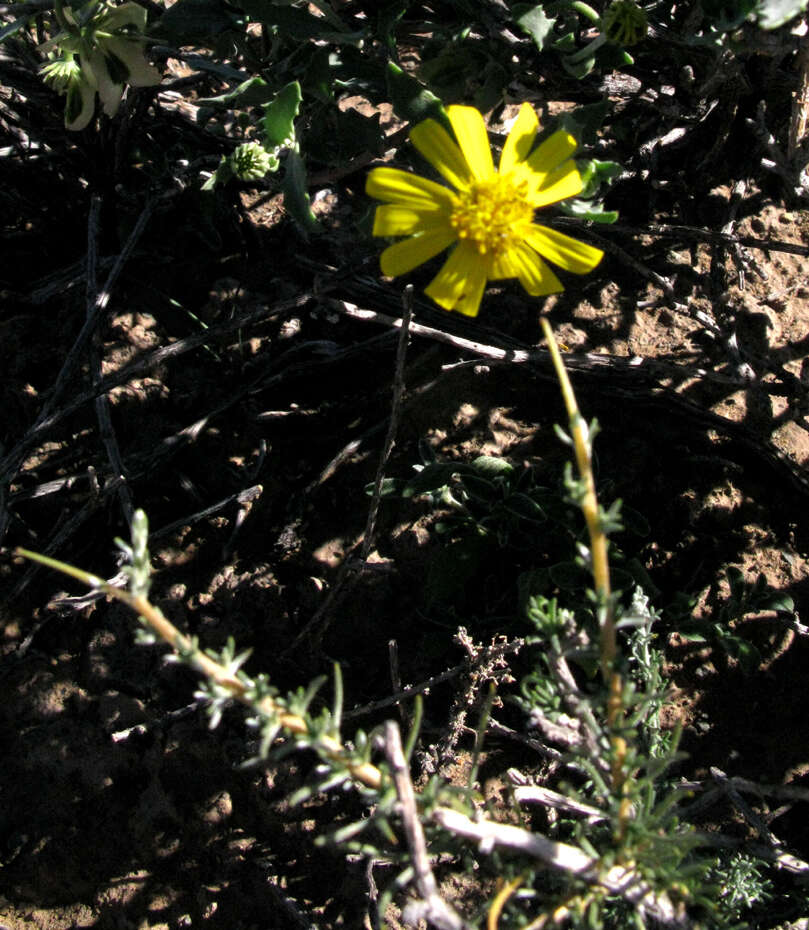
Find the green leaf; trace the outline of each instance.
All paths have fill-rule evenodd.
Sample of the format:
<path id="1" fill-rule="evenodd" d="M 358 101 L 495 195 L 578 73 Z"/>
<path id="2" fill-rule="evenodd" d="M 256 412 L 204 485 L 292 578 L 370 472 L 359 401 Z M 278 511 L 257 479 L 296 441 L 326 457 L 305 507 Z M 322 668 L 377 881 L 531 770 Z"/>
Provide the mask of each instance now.
<path id="1" fill-rule="evenodd" d="M 470 497 L 476 500 L 491 504 L 498 502 L 502 499 L 502 495 L 497 486 L 490 479 L 474 474 L 469 474 L 463 477 L 464 489 L 469 493 Z"/>
<path id="2" fill-rule="evenodd" d="M 782 613 L 794 613 L 795 607 L 793 598 L 787 594 L 783 593 L 775 593 L 771 598 L 767 598 L 762 605 L 762 609 Z"/>
<path id="3" fill-rule="evenodd" d="M 320 232 L 320 226 L 312 211 L 306 184 L 306 169 L 302 158 L 297 151 L 291 150 L 287 154 L 284 179 L 282 185 L 285 207 L 299 227 L 305 238 L 309 233 Z"/>
<path id="4" fill-rule="evenodd" d="M 264 105 L 273 95 L 273 89 L 261 76 L 254 76 L 244 81 L 232 90 L 216 97 L 206 98 L 201 98 L 196 102 L 200 105 L 214 105 L 229 108 L 235 108 L 237 104 L 240 108 Z"/>
<path id="5" fill-rule="evenodd" d="M 377 12 L 377 26 L 376 33 L 385 44 L 393 51 L 396 47 L 395 28 L 401 18 L 407 10 L 410 4 L 410 0 L 396 0 Z"/>
<path id="6" fill-rule="evenodd" d="M 651 528 L 647 519 L 639 512 L 633 508 L 623 505 L 621 511 L 621 515 L 624 529 L 629 532 L 642 537 L 648 536 L 651 532 Z"/>
<path id="7" fill-rule="evenodd" d="M 212 74 L 221 79 L 230 83 L 237 82 L 241 82 L 250 79 L 246 72 L 239 71 L 219 61 L 199 55 L 189 55 L 185 60 L 185 64 L 194 69 Z M 211 108 L 200 107 L 200 111 L 205 110 L 209 115 L 210 119 Z M 199 120 L 203 122 L 206 120 Z"/>
<path id="8" fill-rule="evenodd" d="M 590 201 L 576 199 L 557 204 L 560 211 L 569 216 L 584 220 L 606 225 L 616 222 L 620 216 L 617 210 L 606 211 L 602 204 L 595 204 Z"/>
<path id="9" fill-rule="evenodd" d="M 239 0 L 239 5 L 251 18 L 268 26 L 275 26 L 284 37 L 300 40 L 317 40 L 331 43 L 356 44 L 360 43 L 365 35 L 364 31 L 350 32 L 335 15 L 327 16 L 315 16 L 304 8 L 281 6 L 270 0 Z"/>
<path id="10" fill-rule="evenodd" d="M 490 479 L 500 476 L 510 476 L 514 470 L 514 466 L 506 460 L 495 456 L 491 456 L 483 455 L 476 458 L 471 464 L 476 473 Z"/>
<path id="11" fill-rule="evenodd" d="M 631 66 L 634 62 L 634 58 L 623 48 L 608 43 L 597 50 L 597 58 L 600 69 L 602 73 L 610 70 L 617 70 L 625 66 Z"/>
<path id="12" fill-rule="evenodd" d="M 215 187 L 225 184 L 234 177 L 231 162 L 228 157 L 223 156 L 220 161 L 219 165 L 211 176 L 203 185 L 201 191 L 209 191 L 215 189 Z"/>
<path id="13" fill-rule="evenodd" d="M 730 590 L 730 598 L 738 604 L 743 600 L 747 587 L 743 572 L 736 566 L 730 565 L 726 570 L 726 574 Z"/>
<path id="14" fill-rule="evenodd" d="M 571 591 L 579 590 L 587 587 L 589 582 L 590 576 L 580 565 L 572 561 L 566 561 L 551 566 L 549 570 L 551 579 L 555 585 L 564 590 Z"/>
<path id="15" fill-rule="evenodd" d="M 162 33 L 167 33 L 188 45 L 191 38 L 207 38 L 218 36 L 224 32 L 240 28 L 245 20 L 236 14 L 223 0 L 179 0 L 175 4 L 168 8 L 153 28 Z"/>
<path id="16" fill-rule="evenodd" d="M 407 498 L 437 490 L 447 485 L 454 475 L 459 473 L 459 465 L 455 463 L 436 463 L 424 467 L 416 476 L 405 483 L 402 495 Z"/>
<path id="17" fill-rule="evenodd" d="M 541 507 L 530 496 L 518 492 L 512 494 L 504 501 L 503 506 L 506 510 L 522 519 L 537 523 L 541 523 L 545 521 L 545 514 Z"/>
<path id="18" fill-rule="evenodd" d="M 613 161 L 604 161 L 597 159 L 583 159 L 577 161 L 577 166 L 581 175 L 584 186 L 579 199 L 586 200 L 593 197 L 598 191 L 600 187 L 607 185 L 622 172 L 621 165 Z"/>
<path id="19" fill-rule="evenodd" d="M 432 559 L 430 563 L 425 586 L 425 596 L 428 603 L 450 601 L 479 573 L 490 548 L 485 536 L 468 536 L 453 542 L 440 550 Z"/>
<path id="20" fill-rule="evenodd" d="M 287 85 L 278 93 L 273 101 L 264 105 L 264 116 L 261 122 L 264 135 L 264 144 L 267 149 L 293 146 L 295 139 L 294 120 L 297 115 L 302 96 L 300 85 L 296 80 Z"/>
<path id="21" fill-rule="evenodd" d="M 541 4 L 528 8 L 521 6 L 516 7 L 514 11 L 516 24 L 533 39 L 539 51 L 544 49 L 546 40 L 551 33 L 556 22 L 556 17 L 550 18 L 545 14 L 544 8 Z"/>
<path id="22" fill-rule="evenodd" d="M 807 0 L 760 0 L 756 13 L 759 25 L 766 30 L 771 30 L 779 27 L 805 11 L 807 7 Z"/>
<path id="23" fill-rule="evenodd" d="M 601 126 L 608 110 L 609 103 L 605 100 L 596 103 L 583 105 L 570 112 L 561 115 L 554 126 L 555 129 L 563 129 L 569 132 L 576 138 L 580 145 L 591 145 L 596 143 L 598 130 Z"/>
<path id="24" fill-rule="evenodd" d="M 328 46 L 324 46 L 314 51 L 307 67 L 303 80 L 303 85 L 308 94 L 324 102 L 331 102 L 334 98 L 332 59 L 332 51 Z"/>
<path id="25" fill-rule="evenodd" d="M 403 493 L 404 482 L 400 479 L 396 478 L 383 478 L 380 495 L 382 498 L 391 497 L 397 497 L 404 496 Z M 370 496 L 374 494 L 375 482 L 367 483 L 364 489 L 367 496 Z"/>
<path id="26" fill-rule="evenodd" d="M 573 60 L 573 56 L 562 56 L 562 63 L 564 70 L 573 77 L 580 80 L 587 76 L 593 70 L 595 63 L 595 54 L 582 60 Z"/>
<path id="27" fill-rule="evenodd" d="M 724 633 L 720 638 L 721 643 L 728 655 L 738 661 L 744 674 L 749 675 L 755 672 L 762 662 L 760 651 L 752 644 L 738 636 L 732 634 Z"/>
<path id="28" fill-rule="evenodd" d="M 446 127 L 450 128 L 448 117 L 440 99 L 415 78 L 407 74 L 393 62 L 389 62 L 386 71 L 386 79 L 388 95 L 397 116 L 414 123 L 429 118 L 435 119 Z"/>
<path id="29" fill-rule="evenodd" d="M 1 42 L 13 35 L 22 28 L 27 25 L 33 14 L 25 16 L 13 21 L 1 29 L 0 30 L 0 42 Z"/>

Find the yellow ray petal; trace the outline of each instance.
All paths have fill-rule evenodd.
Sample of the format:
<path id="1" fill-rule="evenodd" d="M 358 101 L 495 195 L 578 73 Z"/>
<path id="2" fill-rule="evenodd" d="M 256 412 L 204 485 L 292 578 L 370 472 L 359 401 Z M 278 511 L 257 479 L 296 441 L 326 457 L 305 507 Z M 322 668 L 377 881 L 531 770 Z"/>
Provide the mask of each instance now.
<path id="1" fill-rule="evenodd" d="M 464 189 L 468 186 L 473 177 L 469 164 L 456 143 L 451 138 L 444 128 L 432 119 L 426 119 L 414 127 L 410 132 L 410 139 L 419 152 L 431 163 L 439 173 L 457 189 Z"/>
<path id="2" fill-rule="evenodd" d="M 468 280 L 466 289 L 455 306 L 453 310 L 469 317 L 475 317 L 478 315 L 487 280 L 486 275 L 482 273 L 480 276 Z"/>
<path id="3" fill-rule="evenodd" d="M 490 145 L 483 117 L 476 108 L 456 105 L 447 107 L 447 113 L 458 143 L 475 179 L 482 180 L 489 178 L 494 174 L 494 168 Z"/>
<path id="4" fill-rule="evenodd" d="M 529 103 L 524 103 L 521 108 L 504 145 L 499 162 L 499 173 L 504 174 L 511 170 L 515 164 L 526 159 L 534 142 L 538 128 L 538 120 L 534 110 Z"/>
<path id="5" fill-rule="evenodd" d="M 438 207 L 451 210 L 455 200 L 454 195 L 445 187 L 425 178 L 390 167 L 378 167 L 370 170 L 366 183 L 366 191 L 368 195 L 384 201 L 410 206 L 416 209 L 432 209 Z"/>
<path id="6" fill-rule="evenodd" d="M 571 159 L 561 165 L 556 169 L 547 174 L 536 189 L 531 190 L 527 197 L 535 208 L 540 208 L 577 195 L 583 190 L 583 181 L 574 161 Z"/>
<path id="7" fill-rule="evenodd" d="M 410 235 L 427 230 L 434 230 L 440 228 L 449 229 L 446 214 L 438 207 L 419 208 L 398 204 L 385 204 L 376 209 L 372 234 L 376 236 L 399 236 Z"/>
<path id="8" fill-rule="evenodd" d="M 562 268 L 577 274 L 584 274 L 593 270 L 603 257 L 602 251 L 559 232 L 539 225 L 533 225 L 525 238 L 528 245 L 550 261 Z"/>
<path id="9" fill-rule="evenodd" d="M 468 316 L 476 316 L 487 280 L 487 262 L 478 252 L 475 247 L 466 242 L 460 242 L 450 255 L 442 268 L 425 290 L 425 294 L 446 310 L 455 309 Z"/>
<path id="10" fill-rule="evenodd" d="M 430 259 L 446 248 L 456 239 L 456 233 L 452 230 L 442 228 L 434 230 L 429 230 L 394 244 L 385 249 L 380 255 L 380 265 L 382 273 L 388 276 L 395 277 L 407 273 Z"/>
<path id="11" fill-rule="evenodd" d="M 564 291 L 563 285 L 551 269 L 535 251 L 523 243 L 510 250 L 509 258 L 516 276 L 527 293 L 532 296 L 543 296 Z"/>
<path id="12" fill-rule="evenodd" d="M 511 258 L 513 249 L 501 253 L 494 259 L 488 277 L 491 280 L 502 280 L 517 277 L 517 270 L 515 265 Z"/>
<path id="13" fill-rule="evenodd" d="M 577 150 L 577 143 L 575 138 L 564 130 L 559 130 L 542 142 L 534 152 L 527 158 L 526 163 L 535 171 L 544 175 L 556 168 L 569 158 Z"/>

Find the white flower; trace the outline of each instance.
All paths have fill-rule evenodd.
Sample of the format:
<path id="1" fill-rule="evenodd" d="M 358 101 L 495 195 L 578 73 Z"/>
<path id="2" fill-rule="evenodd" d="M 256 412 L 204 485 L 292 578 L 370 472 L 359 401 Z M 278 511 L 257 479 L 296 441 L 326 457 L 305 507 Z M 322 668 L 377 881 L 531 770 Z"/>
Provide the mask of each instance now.
<path id="1" fill-rule="evenodd" d="M 71 10 L 66 8 L 64 15 L 71 28 L 44 45 L 45 50 L 58 46 L 63 52 L 63 58 L 43 67 L 44 78 L 68 97 L 65 114 L 65 127 L 75 131 L 85 128 L 92 119 L 96 92 L 99 96 L 106 116 L 114 116 L 119 108 L 125 84 L 137 87 L 154 86 L 160 83 L 161 73 L 145 59 L 143 48 L 143 31 L 146 25 L 146 10 L 135 3 L 127 2 L 111 10 L 103 10 L 83 26 L 79 26 Z"/>

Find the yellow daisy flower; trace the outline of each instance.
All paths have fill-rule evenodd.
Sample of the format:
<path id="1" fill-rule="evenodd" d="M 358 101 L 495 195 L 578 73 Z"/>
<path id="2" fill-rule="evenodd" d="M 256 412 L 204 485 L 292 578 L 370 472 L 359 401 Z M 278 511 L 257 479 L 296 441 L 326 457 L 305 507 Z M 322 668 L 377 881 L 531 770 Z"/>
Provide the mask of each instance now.
<path id="1" fill-rule="evenodd" d="M 517 278 L 530 296 L 542 296 L 563 291 L 563 286 L 544 259 L 572 273 L 589 273 L 601 260 L 603 252 L 554 230 L 534 223 L 534 210 L 579 194 L 584 184 L 571 156 L 578 147 L 575 138 L 561 129 L 533 149 L 539 123 L 533 108 L 527 103 L 522 106 L 501 153 L 498 171 L 494 167 L 485 124 L 478 109 L 452 105 L 446 109 L 457 143 L 437 121 L 428 118 L 411 129 L 410 138 L 416 148 L 455 190 L 419 176 L 390 167 L 377 167 L 368 174 L 366 193 L 384 202 L 375 212 L 373 236 L 408 237 L 387 247 L 380 256 L 382 274 L 395 277 L 407 273 L 449 247 L 455 245 L 442 268 L 424 292 L 443 308 L 476 317 L 487 281 Z"/>

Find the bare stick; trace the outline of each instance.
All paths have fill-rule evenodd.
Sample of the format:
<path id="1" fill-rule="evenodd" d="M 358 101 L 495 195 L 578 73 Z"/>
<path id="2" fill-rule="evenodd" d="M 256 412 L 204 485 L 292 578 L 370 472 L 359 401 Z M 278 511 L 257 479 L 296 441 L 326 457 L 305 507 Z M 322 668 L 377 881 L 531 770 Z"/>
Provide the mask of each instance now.
<path id="1" fill-rule="evenodd" d="M 432 688 L 441 683 L 456 677 L 468 670 L 468 662 L 465 661 L 417 685 L 410 686 L 387 697 L 352 709 L 343 714 L 344 719 L 360 716 L 375 712 L 386 707 L 396 705 L 409 698 L 421 694 L 428 694 Z M 522 637 L 502 643 L 496 643 L 484 649 L 486 661 L 497 656 L 503 656 L 518 652 L 524 647 L 525 641 Z M 509 735 L 515 732 L 504 727 L 497 731 Z M 526 737 L 526 745 L 532 745 L 536 742 Z M 491 721 L 490 726 L 495 722 Z"/>
<path id="2" fill-rule="evenodd" d="M 441 930 L 469 930 L 469 925 L 441 896 L 430 865 L 426 842 L 417 807 L 415 793 L 402 747 L 399 729 L 395 722 L 387 721 L 385 727 L 385 748 L 398 798 L 404 831 L 411 855 L 416 885 L 423 902 L 416 906 L 420 916 L 425 918 Z"/>
<path id="3" fill-rule="evenodd" d="M 6 481 L 17 472 L 28 448 L 35 444 L 30 437 L 41 433 L 50 421 L 56 405 L 63 390 L 73 373 L 86 343 L 94 331 L 98 318 L 109 302 L 111 291 L 136 245 L 157 203 L 157 199 L 152 199 L 147 204 L 138 219 L 123 249 L 117 258 L 101 291 L 96 295 L 92 310 L 87 315 L 83 326 L 64 362 L 48 398 L 35 423 L 24 439 L 13 448 L 0 465 L 0 542 L 4 537 L 10 519 L 6 501 Z M 91 396 L 96 397 L 98 392 L 94 390 Z"/>
<path id="4" fill-rule="evenodd" d="M 792 162 L 804 139 L 809 121 L 809 43 L 804 37 L 798 53 L 798 68 L 800 79 L 797 95 L 793 101 L 787 148 L 787 158 Z"/>
<path id="5" fill-rule="evenodd" d="M 147 224 L 157 204 L 157 199 L 152 199 L 146 204 L 122 250 L 118 256 L 101 290 L 96 294 L 91 311 L 87 313 L 85 322 L 64 363 L 41 415 L 42 419 L 46 418 L 52 411 L 64 387 L 74 371 L 86 343 L 93 333 L 100 315 L 108 306 L 112 291 L 126 263 L 129 259 Z"/>
<path id="6" fill-rule="evenodd" d="M 254 323 L 267 320 L 301 307 L 314 298 L 311 291 L 281 302 L 269 308 L 263 305 L 244 314 L 234 317 L 226 322 L 147 353 L 133 361 L 119 371 L 103 379 L 96 388 L 82 392 L 71 398 L 61 407 L 46 416 L 44 412 L 26 434 L 0 462 L 0 484 L 16 474 L 21 456 L 39 443 L 51 428 L 92 400 L 101 392 L 105 392 L 169 360 L 180 356 L 201 346 L 214 339 Z M 337 287 L 335 283 L 320 286 L 321 293 Z"/>
<path id="7" fill-rule="evenodd" d="M 118 442 L 113 427 L 110 412 L 108 393 L 100 393 L 94 401 L 101 439 L 105 447 L 113 475 L 120 480 L 117 491 L 127 524 L 131 526 L 134 507 Z M 96 275 L 97 269 L 99 222 L 102 200 L 100 196 L 94 195 L 91 200 L 91 205 L 88 220 L 88 237 L 86 301 L 86 319 L 99 321 L 99 298 Z M 94 330 L 89 350 L 92 382 L 94 388 L 97 388 L 102 379 L 102 369 L 101 348 L 103 341 L 97 326 Z"/>
<path id="8" fill-rule="evenodd" d="M 739 235 L 725 231 L 718 231 L 674 224 L 652 224 L 642 227 L 633 227 L 615 223 L 608 228 L 611 233 L 619 233 L 634 236 L 646 236 L 692 240 L 727 245 L 740 245 L 761 250 L 783 252 L 809 257 L 809 246 L 773 239 Z M 581 221 L 563 217 L 557 217 L 549 225 L 556 227 L 572 227 L 581 228 Z"/>
<path id="9" fill-rule="evenodd" d="M 675 907 L 665 892 L 656 893 L 636 870 L 620 865 L 611 868 L 605 873 L 599 874 L 599 860 L 588 855 L 579 847 L 551 840 L 544 836 L 513 825 L 484 820 L 474 821 L 459 811 L 440 807 L 433 812 L 433 820 L 449 832 L 477 842 L 481 851 L 487 852 L 499 847 L 521 852 L 559 870 L 572 873 L 595 885 L 599 885 L 611 893 L 619 895 L 664 927 L 685 928 L 693 926 L 691 921 Z"/>
<path id="10" fill-rule="evenodd" d="M 369 510 L 359 557 L 365 562 L 370 553 L 374 537 L 386 465 L 394 446 L 400 412 L 405 391 L 404 371 L 413 305 L 413 285 L 407 285 L 403 294 L 403 312 L 395 365 L 391 411 L 389 423 L 375 478 L 372 500 Z"/>

